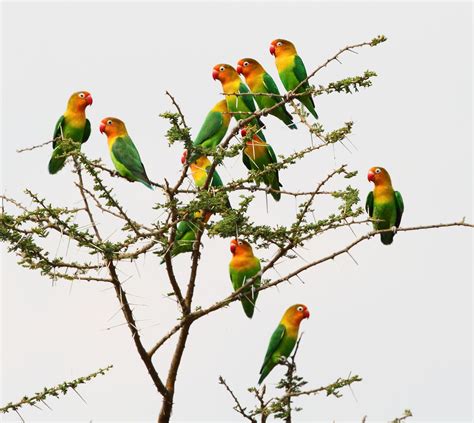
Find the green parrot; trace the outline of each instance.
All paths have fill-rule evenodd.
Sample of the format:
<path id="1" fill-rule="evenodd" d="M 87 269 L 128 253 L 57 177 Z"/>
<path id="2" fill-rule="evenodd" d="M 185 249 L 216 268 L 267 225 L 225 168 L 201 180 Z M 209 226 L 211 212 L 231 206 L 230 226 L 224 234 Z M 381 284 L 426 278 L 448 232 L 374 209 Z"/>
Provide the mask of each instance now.
<path id="1" fill-rule="evenodd" d="M 125 126 L 124 122 L 116 118 L 110 117 L 102 119 L 100 126 L 100 132 L 106 134 L 111 158 L 118 173 L 127 179 L 132 182 L 136 181 L 140 182 L 149 188 L 153 189 L 142 162 L 138 151 L 129 135 Z"/>
<path id="2" fill-rule="evenodd" d="M 87 106 L 92 105 L 93 100 L 90 94 L 86 91 L 73 93 L 69 99 L 65 113 L 60 117 L 55 126 L 53 138 L 53 153 L 48 165 L 49 174 L 55 174 L 63 168 L 69 152 L 73 150 L 73 146 L 60 141 L 69 139 L 78 144 L 79 148 L 81 144 L 87 141 L 91 132 L 91 125 L 85 114 L 85 110 Z"/>
<path id="3" fill-rule="evenodd" d="M 390 176 L 384 168 L 380 167 L 372 167 L 368 173 L 368 178 L 369 182 L 373 182 L 375 186 L 373 191 L 368 194 L 365 208 L 371 218 L 374 219 L 373 226 L 375 230 L 394 229 L 399 227 L 404 210 L 403 198 L 399 192 L 393 189 Z M 391 232 L 387 232 L 381 233 L 381 240 L 384 245 L 392 244 L 396 229 Z"/>
<path id="4" fill-rule="evenodd" d="M 261 384 L 266 377 L 271 371 L 280 361 L 282 357 L 287 358 L 289 357 L 295 346 L 298 338 L 299 327 L 302 320 L 311 316 L 306 306 L 302 304 L 297 304 L 288 308 L 284 314 L 279 324 L 271 337 L 269 344 L 260 373 L 258 384 Z"/>
<path id="5" fill-rule="evenodd" d="M 233 256 L 229 265 L 229 271 L 232 284 L 234 291 L 239 289 L 249 280 L 259 273 L 261 269 L 260 260 L 254 256 L 252 248 L 250 244 L 244 240 L 232 239 L 230 249 Z M 251 287 L 245 290 L 245 294 L 242 296 L 241 301 L 244 311 L 248 318 L 252 318 L 254 313 L 255 305 L 258 295 L 258 291 L 254 291 L 253 287 L 257 289 L 260 285 L 261 277 L 257 276 L 253 282 Z"/>
<path id="6" fill-rule="evenodd" d="M 255 99 L 260 109 L 270 108 L 282 100 L 282 97 L 274 80 L 256 60 L 249 58 L 245 58 L 238 61 L 237 72 L 245 76 L 246 82 L 253 94 L 255 94 Z M 292 116 L 287 110 L 284 105 L 281 105 L 269 113 L 282 121 L 291 129 L 297 129 Z M 259 94 L 273 94 L 277 96 L 257 95 Z"/>
<path id="7" fill-rule="evenodd" d="M 247 141 L 243 152 L 242 159 L 245 166 L 250 170 L 263 170 L 268 165 L 277 163 L 277 158 L 272 147 L 260 138 L 257 134 L 253 134 L 252 139 Z M 274 170 L 266 174 L 261 177 L 261 179 L 265 184 L 278 192 L 270 191 L 275 201 L 279 201 L 281 197 L 280 188 L 282 186 L 279 181 L 279 177 L 278 170 Z M 240 131 L 243 138 L 247 135 L 247 131 L 245 128 Z M 260 179 L 255 182 L 259 183 Z"/>
<path id="8" fill-rule="evenodd" d="M 241 80 L 236 70 L 231 66 L 227 64 L 219 64 L 214 66 L 212 75 L 214 80 L 218 80 L 222 83 L 223 92 L 225 93 L 228 109 L 237 121 L 248 118 L 256 111 L 254 100 L 254 96 L 250 93 L 249 89 Z M 260 138 L 265 139 L 262 129 L 264 125 L 262 121 L 258 118 L 254 118 L 249 122 L 248 126 L 254 126 L 258 131 Z M 243 93 L 248 95 L 235 95 L 235 93 Z"/>
<path id="9" fill-rule="evenodd" d="M 196 239 L 199 226 L 197 222 L 189 220 L 184 220 L 179 222 L 176 229 L 175 240 L 172 247 L 171 252 L 171 256 L 173 257 L 182 253 L 189 252 L 193 251 L 193 246 Z M 194 218 L 199 219 L 203 218 L 203 222 L 207 223 L 212 214 L 211 212 L 207 211 L 202 218 L 202 211 L 194 212 Z M 166 262 L 165 261 L 164 257 L 161 262 L 162 263 Z"/>
<path id="10" fill-rule="evenodd" d="M 275 39 L 270 46 L 270 53 L 275 56 L 275 62 L 281 80 L 287 91 L 292 91 L 303 81 L 307 78 L 307 73 L 303 61 L 297 53 L 294 45 L 289 41 L 281 39 Z M 309 94 L 297 98 L 316 119 L 318 119 L 318 115 L 315 109 L 315 105 L 312 96 Z M 305 81 L 297 91 L 299 93 L 306 91 L 311 88 L 308 81 Z"/>
<path id="11" fill-rule="evenodd" d="M 197 136 L 193 142 L 193 146 L 200 146 L 204 148 L 214 150 L 224 137 L 228 129 L 231 118 L 231 114 L 229 114 L 226 100 L 220 100 L 211 110 L 208 114 Z"/>

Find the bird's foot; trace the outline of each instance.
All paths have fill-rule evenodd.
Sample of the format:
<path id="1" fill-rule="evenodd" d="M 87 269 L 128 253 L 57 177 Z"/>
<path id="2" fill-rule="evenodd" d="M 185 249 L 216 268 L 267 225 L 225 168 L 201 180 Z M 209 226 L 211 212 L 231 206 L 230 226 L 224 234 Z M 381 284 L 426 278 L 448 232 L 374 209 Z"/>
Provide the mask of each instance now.
<path id="1" fill-rule="evenodd" d="M 395 235 L 397 232 L 397 227 L 395 226 L 393 226 L 390 228 Z"/>

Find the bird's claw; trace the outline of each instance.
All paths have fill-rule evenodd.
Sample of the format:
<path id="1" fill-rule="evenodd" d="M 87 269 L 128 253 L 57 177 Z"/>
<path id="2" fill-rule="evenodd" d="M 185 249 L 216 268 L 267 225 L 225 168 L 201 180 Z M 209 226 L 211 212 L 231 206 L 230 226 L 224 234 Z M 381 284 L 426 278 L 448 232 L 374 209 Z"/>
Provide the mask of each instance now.
<path id="1" fill-rule="evenodd" d="M 397 232 L 397 227 L 396 226 L 392 226 L 391 229 L 394 234 L 398 233 Z"/>

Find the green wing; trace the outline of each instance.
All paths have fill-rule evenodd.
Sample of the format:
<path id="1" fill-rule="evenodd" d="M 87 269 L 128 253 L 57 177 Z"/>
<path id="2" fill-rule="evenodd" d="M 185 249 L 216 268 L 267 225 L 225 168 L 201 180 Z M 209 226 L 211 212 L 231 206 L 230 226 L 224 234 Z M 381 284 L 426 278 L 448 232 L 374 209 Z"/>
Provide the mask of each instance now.
<path id="1" fill-rule="evenodd" d="M 397 191 L 395 191 L 395 202 L 397 214 L 395 225 L 398 228 L 400 226 L 401 220 L 404 210 L 404 205 L 402 195 Z"/>
<path id="2" fill-rule="evenodd" d="M 264 368 L 271 358 L 273 354 L 277 351 L 286 333 L 285 327 L 280 323 L 276 329 L 273 333 L 270 340 L 269 344 L 260 373 L 262 373 Z"/>
<path id="3" fill-rule="evenodd" d="M 55 126 L 53 137 L 53 140 L 59 137 L 62 137 L 62 127 L 64 123 L 64 117 L 62 114 L 61 116 L 58 120 Z M 56 141 L 53 141 L 53 149 L 56 148 Z"/>
<path id="4" fill-rule="evenodd" d="M 81 143 L 85 143 L 89 139 L 91 132 L 91 125 L 89 120 L 87 118 L 86 121 L 83 135 Z"/>
<path id="5" fill-rule="evenodd" d="M 280 93 L 276 84 L 271 76 L 267 73 L 265 73 L 263 77 L 264 84 L 267 89 L 268 93 L 279 95 Z M 282 99 L 276 98 L 274 99 L 278 102 Z"/>
<path id="6" fill-rule="evenodd" d="M 368 195 L 367 196 L 365 207 L 366 212 L 368 213 L 371 218 L 373 216 L 374 204 L 374 198 L 373 191 L 370 191 Z"/>
<path id="7" fill-rule="evenodd" d="M 300 83 L 305 79 L 307 78 L 307 73 L 303 62 L 301 58 L 297 55 L 295 57 L 293 70 L 296 77 Z M 305 86 L 306 84 L 302 85 Z"/>
<path id="8" fill-rule="evenodd" d="M 211 185 L 213 187 L 222 187 L 223 185 L 223 183 L 219 175 L 216 171 L 214 171 L 212 180 Z M 206 173 L 208 173 L 208 169 L 206 169 Z"/>
<path id="9" fill-rule="evenodd" d="M 275 153 L 273 149 L 270 144 L 267 143 L 267 150 L 271 160 L 271 163 L 277 163 L 277 158 Z"/>
<path id="10" fill-rule="evenodd" d="M 216 111 L 212 111 L 208 113 L 208 114 L 196 138 L 193 143 L 194 146 L 198 146 L 208 139 L 215 135 L 223 125 L 223 117 L 221 113 Z"/>
<path id="11" fill-rule="evenodd" d="M 242 160 L 244 164 L 248 170 L 252 170 L 252 164 L 250 159 L 243 151 L 242 156 Z"/>
<path id="12" fill-rule="evenodd" d="M 141 181 L 150 182 L 147 176 L 143 165 L 141 161 L 139 153 L 130 137 L 128 135 L 123 137 L 118 137 L 112 147 L 112 152 L 118 162 L 119 162 L 136 178 Z"/>
<path id="13" fill-rule="evenodd" d="M 254 99 L 253 95 L 242 95 L 244 96 L 239 96 L 239 100 L 241 99 L 249 110 L 251 112 L 255 112 L 256 110 Z M 242 93 L 248 93 L 250 92 L 248 88 L 245 84 L 241 83 L 239 87 L 239 92 Z"/>

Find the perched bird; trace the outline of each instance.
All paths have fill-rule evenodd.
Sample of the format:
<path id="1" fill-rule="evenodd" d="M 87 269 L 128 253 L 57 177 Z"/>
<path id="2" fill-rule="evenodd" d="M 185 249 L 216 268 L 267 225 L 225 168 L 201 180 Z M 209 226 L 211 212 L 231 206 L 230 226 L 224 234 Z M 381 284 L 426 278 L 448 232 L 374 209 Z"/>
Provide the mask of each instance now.
<path id="1" fill-rule="evenodd" d="M 249 58 L 245 58 L 238 61 L 237 72 L 245 77 L 246 83 L 254 95 L 255 93 L 255 99 L 260 109 L 270 108 L 282 100 L 282 97 L 274 80 L 256 60 Z M 285 105 L 280 105 L 269 113 L 281 120 L 291 129 L 297 129 L 297 128 L 290 113 L 286 110 Z M 273 94 L 277 96 L 257 95 L 259 94 Z"/>
<path id="2" fill-rule="evenodd" d="M 91 126 L 89 121 L 86 117 L 85 111 L 86 107 L 93 104 L 92 96 L 86 91 L 73 93 L 69 99 L 65 113 L 60 117 L 55 126 L 53 138 L 53 153 L 48 165 L 49 174 L 55 174 L 64 167 L 68 153 L 75 148 L 61 140 L 71 140 L 78 144 L 79 150 L 82 143 L 87 141 L 91 132 Z"/>
<path id="3" fill-rule="evenodd" d="M 110 117 L 102 119 L 100 126 L 100 132 L 106 134 L 111 158 L 116 169 L 119 174 L 132 182 L 136 181 L 140 182 L 149 188 L 153 189 L 142 162 L 138 151 L 129 135 L 125 126 L 124 122 L 116 118 Z"/>
<path id="4" fill-rule="evenodd" d="M 209 168 L 211 165 L 211 163 L 207 156 L 203 155 L 201 156 L 197 155 L 196 157 L 191 157 L 189 165 L 192 177 L 197 188 L 201 188 L 204 186 L 208 176 Z M 213 187 L 219 187 L 223 186 L 222 180 L 217 172 L 218 171 L 214 171 L 211 183 L 210 185 Z M 184 149 L 181 159 L 181 163 L 184 165 L 187 159 L 188 151 Z"/>
<path id="5" fill-rule="evenodd" d="M 200 146 L 204 148 L 214 150 L 224 137 L 228 129 L 231 118 L 231 114 L 229 114 L 226 100 L 221 100 L 209 112 L 197 136 L 193 142 L 193 146 Z"/>
<path id="6" fill-rule="evenodd" d="M 262 382 L 270 372 L 280 361 L 282 357 L 288 358 L 295 346 L 297 341 L 300 323 L 304 319 L 310 317 L 310 314 L 306 306 L 302 304 L 297 304 L 288 308 L 284 314 L 278 326 L 272 335 L 269 344 L 260 373 L 258 384 L 261 384 Z"/>
<path id="7" fill-rule="evenodd" d="M 254 255 L 251 245 L 247 242 L 243 240 L 233 239 L 230 244 L 230 249 L 233 256 L 229 264 L 229 271 L 232 284 L 234 291 L 239 289 L 248 281 L 260 272 L 261 268 L 260 260 Z M 252 318 L 254 313 L 255 305 L 258 295 L 258 291 L 253 290 L 260 286 L 261 276 L 256 277 L 251 286 L 242 293 L 241 301 L 244 311 L 248 318 Z"/>
<path id="8" fill-rule="evenodd" d="M 211 212 L 205 212 L 204 217 L 202 211 L 194 212 L 194 220 L 184 220 L 178 223 L 176 230 L 175 239 L 170 253 L 172 257 L 185 252 L 192 252 L 194 243 L 196 241 L 197 233 L 199 229 L 199 224 L 195 220 L 202 219 L 203 223 L 207 223 L 212 214 Z M 163 258 L 161 262 L 162 263 L 166 260 Z"/>
<path id="9" fill-rule="evenodd" d="M 207 180 L 209 170 L 211 163 L 207 156 L 201 155 L 203 156 L 196 155 L 196 157 L 191 157 L 189 167 L 195 184 L 197 188 L 203 188 Z M 222 187 L 223 183 L 219 175 L 216 170 L 214 170 L 210 186 L 214 188 Z M 188 153 L 185 149 L 181 158 L 181 163 L 184 165 L 186 162 Z M 232 208 L 229 200 L 226 195 L 226 204 L 228 208 Z"/>
<path id="10" fill-rule="evenodd" d="M 270 47 L 270 53 L 275 56 L 275 62 L 281 80 L 287 91 L 292 91 L 303 81 L 307 78 L 307 73 L 303 61 L 297 54 L 295 46 L 289 41 L 281 39 L 272 40 Z M 297 98 L 317 120 L 318 119 L 318 115 L 315 109 L 314 101 L 311 95 L 309 94 Z M 299 93 L 306 91 L 311 88 L 307 80 L 298 89 L 296 92 Z"/>
<path id="11" fill-rule="evenodd" d="M 401 194 L 393 189 L 389 173 L 383 167 L 373 167 L 369 170 L 367 178 L 369 182 L 373 182 L 375 186 L 373 191 L 368 194 L 365 208 L 371 218 L 374 219 L 373 226 L 375 230 L 392 229 L 394 231 L 381 233 L 381 240 L 384 245 L 388 245 L 392 243 L 396 230 L 400 225 L 402 216 L 404 209 L 404 204 Z"/>
<path id="12" fill-rule="evenodd" d="M 264 170 L 268 165 L 277 163 L 277 158 L 271 145 L 261 139 L 257 134 L 253 134 L 251 139 L 246 141 L 246 145 L 243 151 L 242 158 L 244 165 L 250 170 Z M 278 192 L 271 191 L 271 194 L 276 201 L 279 201 L 281 197 L 279 190 L 282 185 L 280 184 L 278 170 L 272 170 L 257 179 L 256 182 L 259 183 L 263 181 L 265 185 Z M 244 127 L 241 131 L 242 137 L 246 137 L 247 131 Z"/>
<path id="13" fill-rule="evenodd" d="M 225 64 L 219 64 L 214 66 L 212 75 L 214 80 L 218 80 L 221 82 L 223 90 L 226 96 L 227 107 L 229 111 L 237 121 L 248 118 L 256 111 L 254 100 L 254 96 L 250 92 L 248 88 L 241 80 L 238 73 L 231 65 Z M 260 129 L 259 133 L 261 138 L 265 140 L 263 133 L 260 128 L 264 127 L 263 122 L 258 118 L 254 118 L 248 124 Z M 236 93 L 242 93 L 246 95 L 236 95 Z"/>

